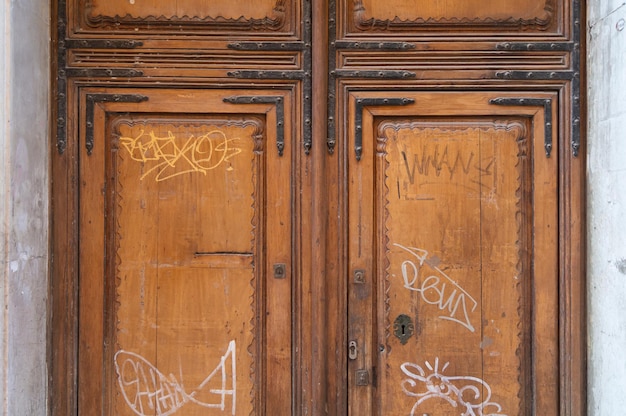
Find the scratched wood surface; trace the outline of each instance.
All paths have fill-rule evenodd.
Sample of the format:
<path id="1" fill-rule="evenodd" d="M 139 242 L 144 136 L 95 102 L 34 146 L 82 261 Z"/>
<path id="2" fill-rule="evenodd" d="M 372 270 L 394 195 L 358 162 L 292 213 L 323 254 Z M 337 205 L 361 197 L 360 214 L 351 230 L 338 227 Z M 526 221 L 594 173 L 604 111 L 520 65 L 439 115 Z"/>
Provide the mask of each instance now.
<path id="1" fill-rule="evenodd" d="M 414 2 L 403 0 L 380 1 L 376 0 L 346 0 L 337 2 L 344 20 L 340 23 L 348 36 L 372 36 L 372 31 L 379 36 L 388 36 L 394 33 L 420 34 L 430 36 L 433 30 L 451 33 L 473 32 L 478 33 L 526 32 L 557 33 L 562 24 L 563 4 L 555 0 L 468 0 L 464 1 L 447 0 L 423 2 L 416 8 Z"/>
<path id="2" fill-rule="evenodd" d="M 254 331 L 246 330 L 253 318 L 254 243 L 253 201 L 259 190 L 252 177 L 254 156 L 252 151 L 255 126 L 244 127 L 243 121 L 214 123 L 189 122 L 176 125 L 148 121 L 119 126 L 117 205 L 119 209 L 118 285 L 116 289 L 117 315 L 115 366 L 118 387 L 116 414 L 129 414 L 132 403 L 145 414 L 155 408 L 158 414 L 189 404 L 187 394 L 205 408 L 220 408 L 221 402 L 229 409 L 236 400 L 235 390 L 245 397 L 253 390 L 249 370 L 254 361 L 241 349 L 254 343 Z M 143 385 L 141 381 L 145 373 L 155 370 L 166 376 L 161 386 Z M 245 399 L 238 402 L 241 412 L 249 411 L 252 403 Z M 154 397 L 137 395 L 148 391 L 155 393 Z M 203 408 L 187 414 L 199 414 Z M 233 351 L 227 351 L 232 341 Z M 163 160 L 169 153 L 171 160 Z"/>
<path id="3" fill-rule="evenodd" d="M 213 0 L 209 2 L 197 0 L 163 1 L 147 0 L 65 0 L 71 5 L 69 11 L 71 32 L 82 33 L 98 33 L 103 36 L 124 32 L 141 37 L 155 33 L 172 35 L 193 33 L 229 35 L 233 32 L 244 33 L 246 37 L 260 35 L 292 35 L 296 28 L 294 23 L 300 7 L 296 0 L 271 0 L 243 1 Z"/>
<path id="4" fill-rule="evenodd" d="M 214 17 L 229 18 L 235 20 L 241 17 L 252 17 L 259 18 L 266 17 L 276 5 L 276 0 L 270 0 L 235 2 L 224 0 L 219 0 L 210 2 L 194 0 L 182 0 L 171 2 L 136 0 L 97 0 L 89 2 L 88 10 L 91 16 L 127 17 L 153 17 L 170 18 L 175 17 L 179 18 L 186 17 L 197 18 Z"/>
<path id="5" fill-rule="evenodd" d="M 417 105 L 402 107 L 397 118 L 374 117 L 375 110 L 365 110 L 370 134 L 364 136 L 363 159 L 349 164 L 349 263 L 366 275 L 364 283 L 349 279 L 349 341 L 357 343 L 357 355 L 349 360 L 350 414 L 401 415 L 474 414 L 522 415 L 535 405 L 541 415 L 558 413 L 557 390 L 558 378 L 556 286 L 555 250 L 548 245 L 554 241 L 555 214 L 554 164 L 543 156 L 542 136 L 524 118 L 472 117 L 449 97 L 423 94 L 415 97 Z M 532 184 L 541 181 L 551 190 L 551 198 L 538 198 Z M 369 371 L 369 382 L 362 384 L 358 375 L 361 370 Z M 549 168 L 533 169 L 533 158 L 537 158 Z M 535 367 L 540 360 L 542 369 L 539 375 Z M 554 214 L 541 217 L 547 209 Z M 545 254 L 551 253 L 551 260 L 545 261 Z"/>
<path id="6" fill-rule="evenodd" d="M 508 1 L 489 0 L 485 1 L 473 0 L 461 2 L 454 0 L 447 0 L 435 2 L 424 2 L 419 8 L 411 7 L 411 3 L 400 0 L 391 0 L 387 2 L 372 0 L 360 0 L 354 2 L 363 8 L 362 14 L 366 12 L 368 16 L 383 20 L 407 20 L 419 18 L 424 21 L 463 20 L 470 22 L 474 20 L 521 19 L 544 18 L 553 11 L 554 1 L 546 0 Z"/>
<path id="7" fill-rule="evenodd" d="M 184 94 L 188 114 L 171 113 L 171 94 L 150 94 L 152 112 L 105 117 L 103 107 L 97 107 L 95 118 L 95 151 L 81 162 L 83 185 L 81 200 L 82 247 L 79 370 L 80 389 L 79 410 L 84 415 L 98 408 L 111 415 L 155 415 L 255 414 L 266 403 L 285 413 L 291 404 L 282 398 L 291 396 L 291 333 L 283 329 L 291 327 L 290 276 L 289 254 L 291 247 L 288 197 L 290 193 L 289 159 L 278 156 L 275 127 L 266 128 L 267 115 L 250 114 L 194 115 L 194 111 L 210 102 L 221 102 L 221 96 L 214 93 Z M 273 264 L 284 264 L 284 272 L 280 279 L 274 278 Z M 265 174 L 272 176 L 272 188 L 266 186 Z M 271 237 L 266 234 L 268 227 L 273 230 Z"/>
<path id="8" fill-rule="evenodd" d="M 386 365 L 395 370 L 386 379 L 386 398 L 400 385 L 404 393 L 416 402 L 428 398 L 429 383 L 443 383 L 442 396 L 420 402 L 419 412 L 440 412 L 447 397 L 455 401 L 454 389 L 477 388 L 482 393 L 477 397 L 464 397 L 469 406 L 481 407 L 485 413 L 516 413 L 506 409 L 521 409 L 517 393 L 525 382 L 520 371 L 527 347 L 523 341 L 523 317 L 519 316 L 530 299 L 523 299 L 523 288 L 530 280 L 530 265 L 522 253 L 523 244 L 518 233 L 528 230 L 529 222 L 518 224 L 515 219 L 522 209 L 520 198 L 528 189 L 526 154 L 519 148 L 526 146 L 523 126 L 504 125 L 500 130 L 492 124 L 468 121 L 452 127 L 449 122 L 432 123 L 393 123 L 383 126 L 388 152 L 385 162 L 391 166 L 385 187 L 394 190 L 378 201 L 381 208 L 387 205 L 388 217 L 384 227 L 389 229 L 386 261 L 388 278 L 381 287 L 388 287 L 388 309 L 385 318 L 391 321 L 400 314 L 406 314 L 415 320 L 415 334 L 404 345 L 391 333 L 386 341 L 391 351 L 386 357 Z M 386 400 L 384 407 L 400 412 L 407 402 Z"/>

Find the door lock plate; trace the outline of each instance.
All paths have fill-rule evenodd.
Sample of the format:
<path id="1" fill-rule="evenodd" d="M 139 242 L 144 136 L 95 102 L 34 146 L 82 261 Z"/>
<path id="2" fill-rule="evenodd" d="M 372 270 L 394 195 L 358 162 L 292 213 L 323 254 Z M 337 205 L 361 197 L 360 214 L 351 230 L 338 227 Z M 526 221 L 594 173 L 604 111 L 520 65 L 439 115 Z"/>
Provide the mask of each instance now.
<path id="1" fill-rule="evenodd" d="M 400 341 L 402 345 L 406 344 L 409 338 L 413 335 L 414 329 L 414 325 L 412 319 L 408 315 L 402 314 L 395 319 L 394 324 L 394 334 Z"/>
<path id="2" fill-rule="evenodd" d="M 350 360 L 354 360 L 357 358 L 358 350 L 357 342 L 353 340 L 349 342 L 348 352 L 348 356 Z"/>
<path id="3" fill-rule="evenodd" d="M 282 263 L 278 263 L 273 265 L 274 274 L 274 278 L 279 279 L 284 279 L 286 276 L 286 265 Z"/>
<path id="4" fill-rule="evenodd" d="M 357 370 L 356 373 L 356 385 L 359 386 L 365 386 L 369 385 L 369 372 L 366 370 Z"/>
<path id="5" fill-rule="evenodd" d="M 354 279 L 354 283 L 359 284 L 364 284 L 365 282 L 365 270 L 361 269 L 355 269 L 353 273 Z"/>

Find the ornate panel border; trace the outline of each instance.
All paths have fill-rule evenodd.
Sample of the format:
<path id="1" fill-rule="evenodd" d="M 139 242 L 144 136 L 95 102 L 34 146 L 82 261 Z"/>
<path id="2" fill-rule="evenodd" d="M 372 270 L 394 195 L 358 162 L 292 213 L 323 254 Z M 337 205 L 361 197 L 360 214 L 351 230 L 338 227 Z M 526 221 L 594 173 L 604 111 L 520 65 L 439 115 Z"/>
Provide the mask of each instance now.
<path id="1" fill-rule="evenodd" d="M 73 8 L 79 12 L 77 17 L 81 27 L 85 26 L 92 30 L 120 30 L 135 31 L 136 27 L 151 31 L 171 30 L 173 35 L 180 33 L 180 31 L 203 32 L 250 31 L 277 33 L 291 30 L 290 23 L 294 16 L 295 4 L 294 0 L 276 0 L 272 8 L 265 17 L 256 18 L 244 16 L 233 17 L 221 16 L 201 16 L 197 15 L 173 16 L 158 15 L 136 16 L 129 14 L 121 16 L 91 15 L 91 0 L 69 0 Z"/>
<path id="2" fill-rule="evenodd" d="M 543 15 L 528 19 L 512 16 L 504 18 L 488 17 L 483 18 L 459 17 L 443 17 L 437 18 L 425 16 L 417 16 L 413 19 L 396 16 L 392 19 L 384 19 L 368 16 L 368 12 L 362 0 L 353 0 L 353 6 L 351 12 L 352 17 L 350 26 L 358 31 L 366 32 L 407 32 L 441 30 L 479 30 L 500 31 L 504 29 L 511 30 L 526 30 L 546 31 L 554 24 L 555 18 L 554 12 L 557 8 L 556 0 L 546 0 L 543 9 Z"/>
<path id="3" fill-rule="evenodd" d="M 249 136 L 253 141 L 254 162 L 250 165 L 254 190 L 252 197 L 253 202 L 252 207 L 254 213 L 251 219 L 251 244 L 257 258 L 262 248 L 259 207 L 263 205 L 266 191 L 265 183 L 259 178 L 263 178 L 265 125 L 263 120 L 252 115 L 246 118 L 236 118 L 232 119 L 206 114 L 206 117 L 190 118 L 186 116 L 178 118 L 170 116 L 166 117 L 142 118 L 134 121 L 128 113 L 111 120 L 110 124 L 112 132 L 116 137 L 120 135 L 120 125 L 126 125 L 131 127 L 137 125 L 162 124 L 183 127 L 195 125 L 208 125 L 245 128 L 250 126 L 255 128 Z M 251 360 L 249 375 L 252 386 L 260 385 L 263 367 L 259 362 L 264 361 L 263 350 L 260 344 L 263 338 L 265 311 L 265 301 L 255 294 L 263 293 L 264 289 L 264 281 L 261 277 L 260 267 L 253 266 L 254 272 L 249 284 L 252 288 L 255 295 L 250 297 L 249 302 L 251 317 L 247 322 L 251 334 L 250 343 L 245 349 Z M 120 248 L 121 228 L 119 221 L 119 208 L 116 203 L 110 202 L 113 207 L 113 214 L 109 220 L 114 234 L 110 242 L 112 252 L 118 253 L 110 262 L 115 264 L 111 268 L 115 276 L 108 288 L 109 308 L 114 311 L 113 317 L 108 324 L 108 345 L 113 345 L 116 352 L 121 348 L 115 336 L 119 331 L 118 325 L 119 301 L 119 286 L 121 282 L 119 275 Z M 249 398 L 252 408 L 251 415 L 256 414 L 256 409 L 261 407 L 261 396 L 255 388 L 250 393 Z M 116 187 L 121 191 L 123 187 L 119 180 L 119 173 L 115 164 Z M 120 144 L 115 142 L 114 146 L 119 150 Z M 113 362 L 111 353 L 108 361 Z M 119 191 L 114 194 L 118 195 Z"/>
<path id="4" fill-rule="evenodd" d="M 420 120 L 420 116 L 416 115 L 415 120 L 407 119 L 394 120 L 384 118 L 377 123 L 376 136 L 376 159 L 377 169 L 381 172 L 386 172 L 390 165 L 386 157 L 387 153 L 386 148 L 390 130 L 396 133 L 402 129 L 434 129 L 444 132 L 452 132 L 472 130 L 486 132 L 492 131 L 510 133 L 517 144 L 517 151 L 515 168 L 519 187 L 515 190 L 516 210 L 523 213 L 516 216 L 517 252 L 519 260 L 514 267 L 520 277 L 525 273 L 532 274 L 532 261 L 529 251 L 523 249 L 531 239 L 532 223 L 532 212 L 524 214 L 521 210 L 532 198 L 532 181 L 528 176 L 532 169 L 531 147 L 533 142 L 529 138 L 530 133 L 524 123 L 517 119 L 503 120 L 494 114 L 492 121 L 469 121 L 453 127 L 446 121 L 437 122 Z M 533 317 L 532 302 L 527 301 L 532 298 L 531 279 L 519 279 L 515 285 L 518 296 L 517 316 L 519 320 L 517 336 L 518 346 L 515 351 L 518 362 L 518 375 L 519 389 L 516 395 L 524 407 L 529 407 L 532 400 L 532 369 L 523 364 L 532 362 L 532 325 L 523 326 L 524 319 Z M 389 293 L 391 285 L 390 261 L 387 255 L 391 249 L 389 242 L 389 203 L 388 199 L 389 188 L 385 181 L 378 193 L 376 204 L 381 207 L 378 220 L 385 231 L 378 254 L 384 260 L 379 273 L 385 277 L 382 282 L 384 296 L 382 308 L 384 319 L 384 337 L 386 350 L 390 351 L 392 347 L 387 343 L 391 334 L 390 300 Z M 403 113 L 403 117 L 409 116 Z"/>

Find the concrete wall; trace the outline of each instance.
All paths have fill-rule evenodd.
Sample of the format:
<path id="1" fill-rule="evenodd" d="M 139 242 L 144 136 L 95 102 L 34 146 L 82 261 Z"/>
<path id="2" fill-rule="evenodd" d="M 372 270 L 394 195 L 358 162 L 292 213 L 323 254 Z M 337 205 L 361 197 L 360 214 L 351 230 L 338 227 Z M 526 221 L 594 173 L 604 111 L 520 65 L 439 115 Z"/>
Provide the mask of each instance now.
<path id="1" fill-rule="evenodd" d="M 48 0 L 1 0 L 0 5 L 0 131 L 0 234 L 3 238 L 0 244 L 0 260 L 2 268 L 0 322 L 2 364 L 0 368 L 1 384 L 0 399 L 2 414 L 18 416 L 45 415 L 47 407 L 46 321 L 48 284 L 48 177 L 49 37 L 50 17 Z"/>
<path id="2" fill-rule="evenodd" d="M 589 111 L 588 154 L 588 233 L 589 365 L 588 369 L 589 383 L 588 395 L 590 416 L 624 415 L 624 401 L 626 382 L 626 3 L 622 0 L 588 0 L 588 89 Z"/>

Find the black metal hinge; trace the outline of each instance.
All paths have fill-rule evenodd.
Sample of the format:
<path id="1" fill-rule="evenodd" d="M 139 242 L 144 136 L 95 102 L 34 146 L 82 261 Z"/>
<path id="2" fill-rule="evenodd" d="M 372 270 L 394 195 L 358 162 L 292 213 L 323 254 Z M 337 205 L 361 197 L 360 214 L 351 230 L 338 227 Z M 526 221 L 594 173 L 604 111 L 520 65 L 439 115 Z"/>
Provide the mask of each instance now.
<path id="1" fill-rule="evenodd" d="M 503 42 L 496 45 L 496 50 L 517 51 L 570 51 L 574 48 L 574 44 L 571 42 Z"/>
<path id="2" fill-rule="evenodd" d="M 302 51 L 302 70 L 236 70 L 228 72 L 228 76 L 240 79 L 289 80 L 301 81 L 304 96 L 303 102 L 304 124 L 302 130 L 304 152 L 308 156 L 312 147 L 312 135 L 311 131 L 312 119 L 312 105 L 311 101 L 312 89 L 312 53 L 311 49 L 312 37 L 312 11 L 311 0 L 302 2 L 302 41 L 288 42 L 256 42 L 236 41 L 228 44 L 229 49 L 244 51 Z"/>
<path id="3" fill-rule="evenodd" d="M 223 99 L 223 101 L 233 104 L 274 104 L 276 107 L 276 125 L 277 133 L 276 144 L 279 156 L 283 156 L 284 144 L 284 101 L 282 97 L 276 96 L 231 96 Z"/>
<path id="4" fill-rule="evenodd" d="M 368 50 L 387 50 L 394 51 L 415 49 L 415 44 L 407 42 L 370 42 L 348 41 L 336 41 L 330 46 L 334 46 L 337 49 L 345 49 Z"/>
<path id="5" fill-rule="evenodd" d="M 126 39 L 66 39 L 59 43 L 59 47 L 63 47 L 69 49 L 132 49 L 143 46 L 143 42 L 142 41 Z"/>
<path id="6" fill-rule="evenodd" d="M 581 118 L 580 87 L 580 45 L 574 42 L 571 49 L 573 68 L 571 71 L 502 71 L 496 73 L 496 77 L 502 79 L 521 80 L 544 81 L 554 80 L 559 81 L 569 81 L 571 84 L 571 118 L 572 122 L 571 143 L 572 153 L 574 157 L 578 157 L 580 146 L 580 138 L 581 134 L 580 130 Z M 580 22 L 579 19 L 574 19 L 574 25 L 578 34 Z"/>
<path id="7" fill-rule="evenodd" d="M 108 78 L 112 77 L 119 78 L 126 78 L 139 77 L 143 75 L 143 71 L 134 69 L 122 69 L 100 68 L 67 68 L 59 73 L 61 75 L 66 77 L 81 78 Z"/>
<path id="8" fill-rule="evenodd" d="M 491 99 L 489 104 L 515 106 L 530 106 L 543 107 L 544 111 L 544 145 L 546 157 L 550 157 L 553 144 L 552 135 L 552 99 L 524 98 L 513 98 L 501 97 L 499 98 Z"/>
<path id="9" fill-rule="evenodd" d="M 330 76 L 337 78 L 348 78 L 383 79 L 387 80 L 408 79 L 416 77 L 416 73 L 411 71 L 401 70 L 341 70 L 337 69 L 330 72 Z"/>
<path id="10" fill-rule="evenodd" d="M 305 43 L 301 42 L 234 42 L 227 45 L 229 49 L 245 51 L 301 51 L 305 49 Z"/>
<path id="11" fill-rule="evenodd" d="M 147 96 L 136 94 L 121 94 L 99 93 L 90 93 L 86 95 L 86 121 L 85 144 L 88 156 L 92 154 L 94 146 L 94 120 L 95 104 L 103 102 L 137 103 L 149 100 Z"/>
<path id="12" fill-rule="evenodd" d="M 414 103 L 414 99 L 408 98 L 357 98 L 355 108 L 355 153 L 357 162 L 361 159 L 363 146 L 362 141 L 362 120 L 364 107 L 373 106 L 402 106 Z"/>
<path id="13" fill-rule="evenodd" d="M 501 79 L 520 80 L 571 80 L 578 77 L 579 74 L 575 71 L 500 71 L 495 74 L 497 78 Z"/>
<path id="14" fill-rule="evenodd" d="M 237 70 L 228 72 L 227 75 L 231 77 L 243 79 L 272 79 L 295 80 L 301 80 L 311 75 L 306 71 L 294 70 L 288 70 L 282 71 L 278 70 Z"/>

